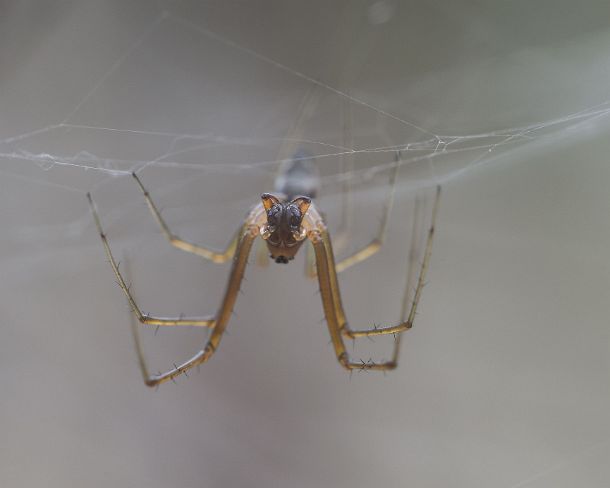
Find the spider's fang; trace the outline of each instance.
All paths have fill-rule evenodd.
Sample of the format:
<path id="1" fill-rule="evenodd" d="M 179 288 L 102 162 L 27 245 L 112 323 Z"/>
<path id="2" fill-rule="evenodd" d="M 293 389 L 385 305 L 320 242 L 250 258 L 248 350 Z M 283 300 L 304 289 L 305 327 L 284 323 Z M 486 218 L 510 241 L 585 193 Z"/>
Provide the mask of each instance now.
<path id="1" fill-rule="evenodd" d="M 307 232 L 305 228 L 301 226 L 300 230 L 296 231 L 295 230 L 292 234 L 293 238 L 297 241 L 301 241 L 305 239 L 307 235 Z"/>
<path id="2" fill-rule="evenodd" d="M 275 228 L 267 224 L 264 224 L 260 229 L 260 235 L 263 240 L 267 240 L 270 236 L 275 230 Z"/>

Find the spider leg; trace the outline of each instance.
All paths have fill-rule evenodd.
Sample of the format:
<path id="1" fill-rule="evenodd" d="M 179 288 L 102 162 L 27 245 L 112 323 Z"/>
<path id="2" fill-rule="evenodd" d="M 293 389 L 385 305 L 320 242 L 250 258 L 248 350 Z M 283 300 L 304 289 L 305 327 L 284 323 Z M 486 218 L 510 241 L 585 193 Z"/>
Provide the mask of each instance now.
<path id="1" fill-rule="evenodd" d="M 334 248 L 340 252 L 348 246 L 349 242 L 349 238 L 352 221 L 352 187 L 350 178 L 346 178 L 343 182 L 341 205 L 341 217 L 339 227 L 334 239 Z M 347 108 L 344 108 L 343 146 L 353 148 L 353 137 L 351 137 L 351 105 L 345 104 Z M 307 246 L 306 250 L 305 267 L 305 276 L 309 278 L 316 278 L 316 273 L 315 254 L 312 246 Z M 346 153 L 341 156 L 340 165 L 341 174 L 354 170 L 353 154 Z M 385 229 L 381 232 L 385 233 Z"/>
<path id="2" fill-rule="evenodd" d="M 334 234 L 334 241 L 333 248 L 339 253 L 343 251 L 349 243 L 350 232 L 353 214 L 352 209 L 352 180 L 349 178 L 345 178 L 342 183 L 341 208 L 341 216 L 338 229 Z M 348 100 L 344 98 L 341 108 L 341 114 L 343 121 L 343 140 L 342 145 L 346 148 L 353 150 L 354 142 L 352 127 L 353 118 L 352 109 L 352 103 Z M 340 169 L 342 176 L 354 170 L 354 154 L 347 151 L 340 156 Z M 315 277 L 315 264 L 312 263 L 311 269 Z M 307 276 L 313 276 L 309 272 Z"/>
<path id="3" fill-rule="evenodd" d="M 257 265 L 261 267 L 266 268 L 269 264 L 269 253 L 268 248 L 265 241 L 261 240 L 255 252 L 256 256 L 255 260 Z"/>
<path id="4" fill-rule="evenodd" d="M 314 249 L 311 245 L 307 245 L 305 251 L 306 251 L 305 260 L 305 276 L 312 279 L 316 277 L 316 271 L 315 254 Z"/>
<path id="5" fill-rule="evenodd" d="M 192 368 L 208 361 L 217 349 L 232 313 L 242 281 L 252 245 L 259 232 L 258 226 L 246 223 L 237 247 L 223 300 L 214 320 L 214 324 L 209 337 L 203 349 L 198 352 L 188 360 L 168 371 L 157 375 L 150 375 L 147 369 L 141 346 L 137 327 L 132 328 L 140 366 L 146 385 L 153 387 L 170 380 L 181 374 L 185 374 Z"/>
<path id="6" fill-rule="evenodd" d="M 396 361 L 377 363 L 351 360 L 346 350 L 342 330 L 346 325 L 340 297 L 333 283 L 335 275 L 333 256 L 327 252 L 329 245 L 325 244 L 329 241 L 325 230 L 314 230 L 309 232 L 308 236 L 314 247 L 316 259 L 316 268 L 324 312 L 337 359 L 346 370 L 390 370 L 396 368 Z"/>
<path id="7" fill-rule="evenodd" d="M 139 365 L 142 376 L 145 383 L 148 384 L 151 378 L 148 372 L 148 368 L 146 362 L 143 350 L 141 343 L 140 336 L 138 328 L 138 323 L 135 319 L 135 314 L 130 314 L 130 323 L 132 335 L 133 338 Z M 126 265 L 125 270 L 126 276 L 129 278 L 128 260 L 125 256 L 124 260 Z"/>
<path id="8" fill-rule="evenodd" d="M 359 263 L 364 261 L 378 252 L 381 248 L 385 239 L 389 217 L 393 204 L 397 175 L 401 164 L 400 151 L 395 154 L 395 164 L 390 175 L 389 183 L 390 189 L 384 203 L 382 216 L 376 236 L 366 245 L 351 255 L 343 259 L 336 263 L 336 272 L 339 273 Z"/>
<path id="9" fill-rule="evenodd" d="M 393 204 L 396 180 L 401 163 L 400 156 L 400 152 L 396 152 L 395 165 L 390 176 L 390 190 L 384 203 L 381 221 L 375 238 L 362 248 L 335 264 L 336 273 L 339 273 L 359 263 L 364 261 L 378 252 L 381 248 L 385 239 L 389 217 Z M 314 259 L 314 254 L 308 249 L 306 261 L 306 276 L 313 278 L 316 276 L 316 271 Z M 349 219 L 342 217 L 341 236 L 345 237 L 349 223 Z M 350 202 L 344 198 L 343 205 L 343 214 L 345 215 L 348 211 L 346 207 Z"/>
<path id="10" fill-rule="evenodd" d="M 343 337 L 354 338 L 390 334 L 398 334 L 411 328 L 423 287 L 431 255 L 434 227 L 437 213 L 440 194 L 440 187 L 438 187 L 434 205 L 431 226 L 429 230 L 423 259 L 412 304 L 408 315 L 405 321 L 395 326 L 385 327 L 376 327 L 372 329 L 354 331 L 348 326 L 342 304 L 337 278 L 336 266 L 334 262 L 331 240 L 325 227 L 319 224 L 317 229 L 311 230 L 307 235 L 313 245 L 316 259 L 316 267 L 324 311 L 336 356 L 341 365 L 348 370 L 358 369 L 387 370 L 394 369 L 397 365 L 400 336 L 397 337 L 392 360 L 380 363 L 366 362 L 356 362 L 351 360 L 345 348 Z"/>
<path id="11" fill-rule="evenodd" d="M 116 261 L 113 255 L 107 239 L 102 227 L 101 222 L 91 195 L 87 193 L 87 196 L 97 229 L 103 244 L 106 255 L 110 263 L 120 287 L 126 295 L 129 304 L 138 320 L 143 324 L 163 326 L 175 326 L 179 325 L 186 326 L 191 326 L 214 327 L 214 317 L 194 318 L 183 318 L 179 317 L 173 318 L 167 318 L 150 316 L 143 313 L 137 304 L 130 291 L 129 287 L 126 283 L 119 269 L 119 265 Z"/>
<path id="12" fill-rule="evenodd" d="M 149 193 L 145 188 L 135 172 L 131 174 L 136 181 L 142 192 L 149 208 L 152 214 L 159 225 L 164 235 L 172 245 L 184 251 L 192 253 L 216 263 L 224 263 L 232 258 L 236 250 L 237 242 L 239 238 L 239 230 L 223 252 L 216 252 L 199 245 L 186 241 L 173 234 L 164 220 L 151 198 Z"/>
<path id="13" fill-rule="evenodd" d="M 385 327 L 378 327 L 366 330 L 350 330 L 347 326 L 345 329 L 345 334 L 352 338 L 363 337 L 369 337 L 379 335 L 395 334 L 406 331 L 411 328 L 416 314 L 417 308 L 425 282 L 427 272 L 431 256 L 435 227 L 436 218 L 440 199 L 440 193 L 441 189 L 438 185 L 433 208 L 430 228 L 429 228 L 422 262 L 412 302 L 407 316 L 402 323 L 395 326 Z M 406 313 L 406 307 L 404 307 L 403 314 L 403 318 Z"/>
<path id="14" fill-rule="evenodd" d="M 413 288 L 413 284 L 416 279 L 415 273 L 417 256 L 416 249 L 416 244 L 419 240 L 419 233 L 422 217 L 420 210 L 422 206 L 420 198 L 416 196 L 413 215 L 413 221 L 411 237 L 407 262 L 407 273 L 404 290 L 400 316 L 402 321 L 406 320 L 409 313 L 410 305 L 409 296 L 410 292 Z M 404 333 L 394 334 L 394 345 L 392 359 L 393 362 L 397 363 L 399 358 L 402 335 Z"/>

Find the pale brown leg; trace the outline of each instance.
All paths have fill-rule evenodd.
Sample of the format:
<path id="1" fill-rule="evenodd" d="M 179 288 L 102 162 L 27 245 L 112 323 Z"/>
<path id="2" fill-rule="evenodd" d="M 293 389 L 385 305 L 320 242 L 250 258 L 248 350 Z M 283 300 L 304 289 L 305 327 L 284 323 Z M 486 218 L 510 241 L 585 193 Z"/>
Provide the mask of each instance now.
<path id="1" fill-rule="evenodd" d="M 342 183 L 341 208 L 341 216 L 338 228 L 334 235 L 334 248 L 337 253 L 341 253 L 346 248 L 349 243 L 353 212 L 352 197 L 352 184 L 350 178 L 345 178 Z M 348 100 L 344 98 L 341 112 L 343 120 L 343 136 L 342 147 L 353 149 L 354 145 L 352 126 L 353 119 L 352 110 L 352 103 Z M 354 154 L 346 152 L 340 156 L 340 170 L 343 175 L 354 170 Z"/>
<path id="2" fill-rule="evenodd" d="M 269 252 L 268 247 L 265 241 L 261 240 L 255 252 L 256 256 L 255 260 L 257 265 L 264 268 L 268 267 L 269 263 Z"/>
<path id="3" fill-rule="evenodd" d="M 350 330 L 346 328 L 346 335 L 352 338 L 361 337 L 368 337 L 378 335 L 394 334 L 402 332 L 411 328 L 414 320 L 418 305 L 425 282 L 427 272 L 430 260 L 435 229 L 435 224 L 439 205 L 441 188 L 438 185 L 433 207 L 431 221 L 431 225 L 429 229 L 423 258 L 413 300 L 408 315 L 401 324 L 389 327 L 380 327 L 367 330 Z"/>
<path id="4" fill-rule="evenodd" d="M 403 322 L 399 325 L 388 327 L 378 327 L 373 329 L 357 331 L 351 330 L 347 323 L 341 300 L 334 261 L 331 241 L 326 229 L 322 229 L 311 231 L 308 236 L 314 246 L 317 272 L 324 311 L 335 352 L 340 363 L 347 369 L 361 369 L 390 370 L 396 367 L 398 356 L 398 342 L 395 347 L 392 361 L 380 363 L 351 361 L 347 353 L 342 336 L 352 338 L 389 334 L 398 334 L 411 328 L 423 287 L 431 253 L 434 229 L 440 195 L 440 187 L 438 187 L 433 209 L 431 225 L 429 230 L 422 264 L 413 301 L 408 315 L 405 321 L 406 307 L 403 307 Z"/>
<path id="5" fill-rule="evenodd" d="M 421 211 L 422 206 L 420 198 L 416 196 L 414 204 L 412 232 L 407 261 L 407 274 L 405 284 L 400 316 L 401 321 L 407 320 L 411 303 L 409 299 L 409 292 L 413 287 L 416 277 L 415 272 L 417 255 L 416 251 L 416 246 L 419 241 L 419 233 L 422 218 Z M 392 361 L 398 364 L 402 335 L 405 332 L 394 335 L 394 345 Z"/>
<path id="6" fill-rule="evenodd" d="M 342 335 L 342 329 L 346 326 L 340 298 L 334 289 L 332 276 L 335 275 L 332 255 L 328 254 L 327 238 L 324 231 L 311 231 L 308 237 L 314 246 L 318 279 L 324 312 L 337 359 L 344 368 L 350 370 L 356 369 L 373 370 L 390 370 L 396 368 L 396 363 L 391 361 L 382 363 L 378 363 L 358 361 L 352 361 L 347 353 Z"/>
<path id="7" fill-rule="evenodd" d="M 150 375 L 147 370 L 140 344 L 139 336 L 135 330 L 136 345 L 139 359 L 145 383 L 149 386 L 156 386 L 186 372 L 192 368 L 208 361 L 217 349 L 232 313 L 247 264 L 248 257 L 253 243 L 258 234 L 258 227 L 254 225 L 246 225 L 238 245 L 223 300 L 215 318 L 213 327 L 204 348 L 198 352 L 187 361 L 162 374 Z"/>
<path id="8" fill-rule="evenodd" d="M 396 156 L 396 163 L 391 173 L 389 182 L 390 190 L 384 204 L 381 221 L 376 237 L 368 244 L 351 255 L 339 261 L 335 267 L 336 272 L 339 273 L 369 258 L 378 252 L 381 248 L 385 239 L 389 217 L 393 205 L 393 201 L 397 176 L 400 168 L 400 155 L 397 151 Z M 305 273 L 307 277 L 314 278 L 316 274 L 314 254 L 310 248 L 308 248 L 306 257 L 305 268 Z M 344 208 L 343 213 L 348 213 L 350 209 Z"/>
<path id="9" fill-rule="evenodd" d="M 149 373 L 141 343 L 138 327 L 139 323 L 135 320 L 136 316 L 135 314 L 129 314 L 132 336 L 133 338 L 139 365 L 142 376 L 145 384 L 149 384 L 152 377 Z M 130 278 L 129 273 L 128 260 L 124 258 L 125 265 L 124 268 L 125 277 Z"/>
<path id="10" fill-rule="evenodd" d="M 305 261 L 305 276 L 308 278 L 316 278 L 316 272 L 315 255 L 313 247 L 310 245 L 306 245 L 305 252 L 306 250 Z"/>
<path id="11" fill-rule="evenodd" d="M 164 235 L 172 245 L 184 251 L 195 254 L 216 263 L 224 263 L 231 259 L 234 255 L 239 235 L 239 230 L 223 252 L 217 252 L 204 247 L 184 240 L 173 234 L 162 217 L 151 198 L 149 193 L 145 188 L 135 172 L 132 175 L 142 191 L 148 206 L 152 214 L 159 225 Z"/>
<path id="12" fill-rule="evenodd" d="M 392 209 L 395 190 L 395 186 L 398 173 L 401 164 L 400 153 L 396 152 L 395 165 L 391 172 L 389 182 L 390 190 L 384 204 L 382 216 L 376 237 L 368 244 L 351 255 L 337 262 L 336 267 L 336 272 L 339 273 L 358 263 L 362 262 L 375 254 L 381 249 L 385 239 L 389 217 Z"/>
<path id="13" fill-rule="evenodd" d="M 87 193 L 87 196 L 97 229 L 102 241 L 106 255 L 110 263 L 116 277 L 119 285 L 125 294 L 130 305 L 134 313 L 140 322 L 147 325 L 170 326 L 184 325 L 193 326 L 213 327 L 214 323 L 214 318 L 210 316 L 201 318 L 166 318 L 151 316 L 143 313 L 134 299 L 119 269 L 119 265 L 116 261 L 111 251 L 109 244 L 101 226 L 101 222 L 93 201 L 91 195 Z"/>
<path id="14" fill-rule="evenodd" d="M 203 319 L 175 318 L 169 319 L 153 317 L 143 315 L 136 303 L 125 281 L 113 256 L 106 237 L 103 232 L 99 217 L 90 194 L 87 194 L 97 229 L 101 238 L 107 256 L 120 286 L 139 321 L 146 324 L 166 326 L 204 326 L 212 329 L 205 347 L 186 362 L 165 373 L 157 375 L 149 375 L 145 363 L 138 334 L 134 335 L 139 360 L 145 382 L 149 386 L 155 386 L 171 379 L 208 360 L 217 349 L 231 315 L 243 277 L 251 247 L 259 232 L 259 227 L 254 222 L 255 217 L 251 215 L 242 226 L 224 297 L 220 307 L 216 315 Z"/>

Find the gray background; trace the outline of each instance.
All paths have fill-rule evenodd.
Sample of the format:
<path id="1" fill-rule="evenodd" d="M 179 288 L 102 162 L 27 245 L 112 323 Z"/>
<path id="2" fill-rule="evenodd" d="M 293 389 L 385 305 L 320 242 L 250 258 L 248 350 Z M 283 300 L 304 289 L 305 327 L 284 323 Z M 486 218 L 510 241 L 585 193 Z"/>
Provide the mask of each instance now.
<path id="1" fill-rule="evenodd" d="M 3 2 L 0 7 L 0 312 L 0 485 L 8 487 L 122 486 L 457 487 L 606 487 L 610 481 L 609 297 L 610 289 L 608 193 L 609 164 L 610 4 L 603 2 L 389 2 Z M 406 334 L 399 369 L 386 375 L 342 372 L 329 345 L 315 284 L 303 277 L 301 258 L 288 267 L 249 268 L 233 321 L 217 355 L 197 373 L 151 391 L 141 381 L 129 329 L 130 316 L 94 230 L 84 194 L 92 190 L 116 255 L 126 261 L 143 310 L 163 315 L 211 313 L 220 301 L 227 270 L 171 248 L 161 236 L 128 172 L 136 168 L 180 236 L 221 248 L 260 193 L 269 190 L 278 163 L 299 145 L 317 155 L 324 181 L 320 203 L 336 230 L 344 181 L 353 186 L 352 250 L 372 237 L 387 188 L 387 171 L 393 165 L 393 150 L 372 150 L 400 145 L 405 155 L 386 247 L 378 256 L 340 276 L 345 305 L 354 328 L 398 320 L 415 194 L 428 194 L 436 182 L 444 186 L 432 263 L 415 328 Z M 143 335 L 152 370 L 165 369 L 194 353 L 206 336 L 202 330 L 163 330 Z M 358 344 L 353 357 L 388 356 L 392 341 Z"/>

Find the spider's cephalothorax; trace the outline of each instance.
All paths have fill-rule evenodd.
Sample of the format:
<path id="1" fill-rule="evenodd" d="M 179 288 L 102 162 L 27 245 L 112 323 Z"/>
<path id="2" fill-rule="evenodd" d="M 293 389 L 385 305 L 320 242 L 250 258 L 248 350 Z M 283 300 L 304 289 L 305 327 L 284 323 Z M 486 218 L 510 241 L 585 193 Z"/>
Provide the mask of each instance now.
<path id="1" fill-rule="evenodd" d="M 302 224 L 303 219 L 311 203 L 311 199 L 304 196 L 299 196 L 289 201 L 284 201 L 270 193 L 263 193 L 261 197 L 267 216 L 267 223 L 261 227 L 260 235 L 266 241 L 271 257 L 277 263 L 287 263 L 292 260 L 306 237 L 306 232 Z"/>

